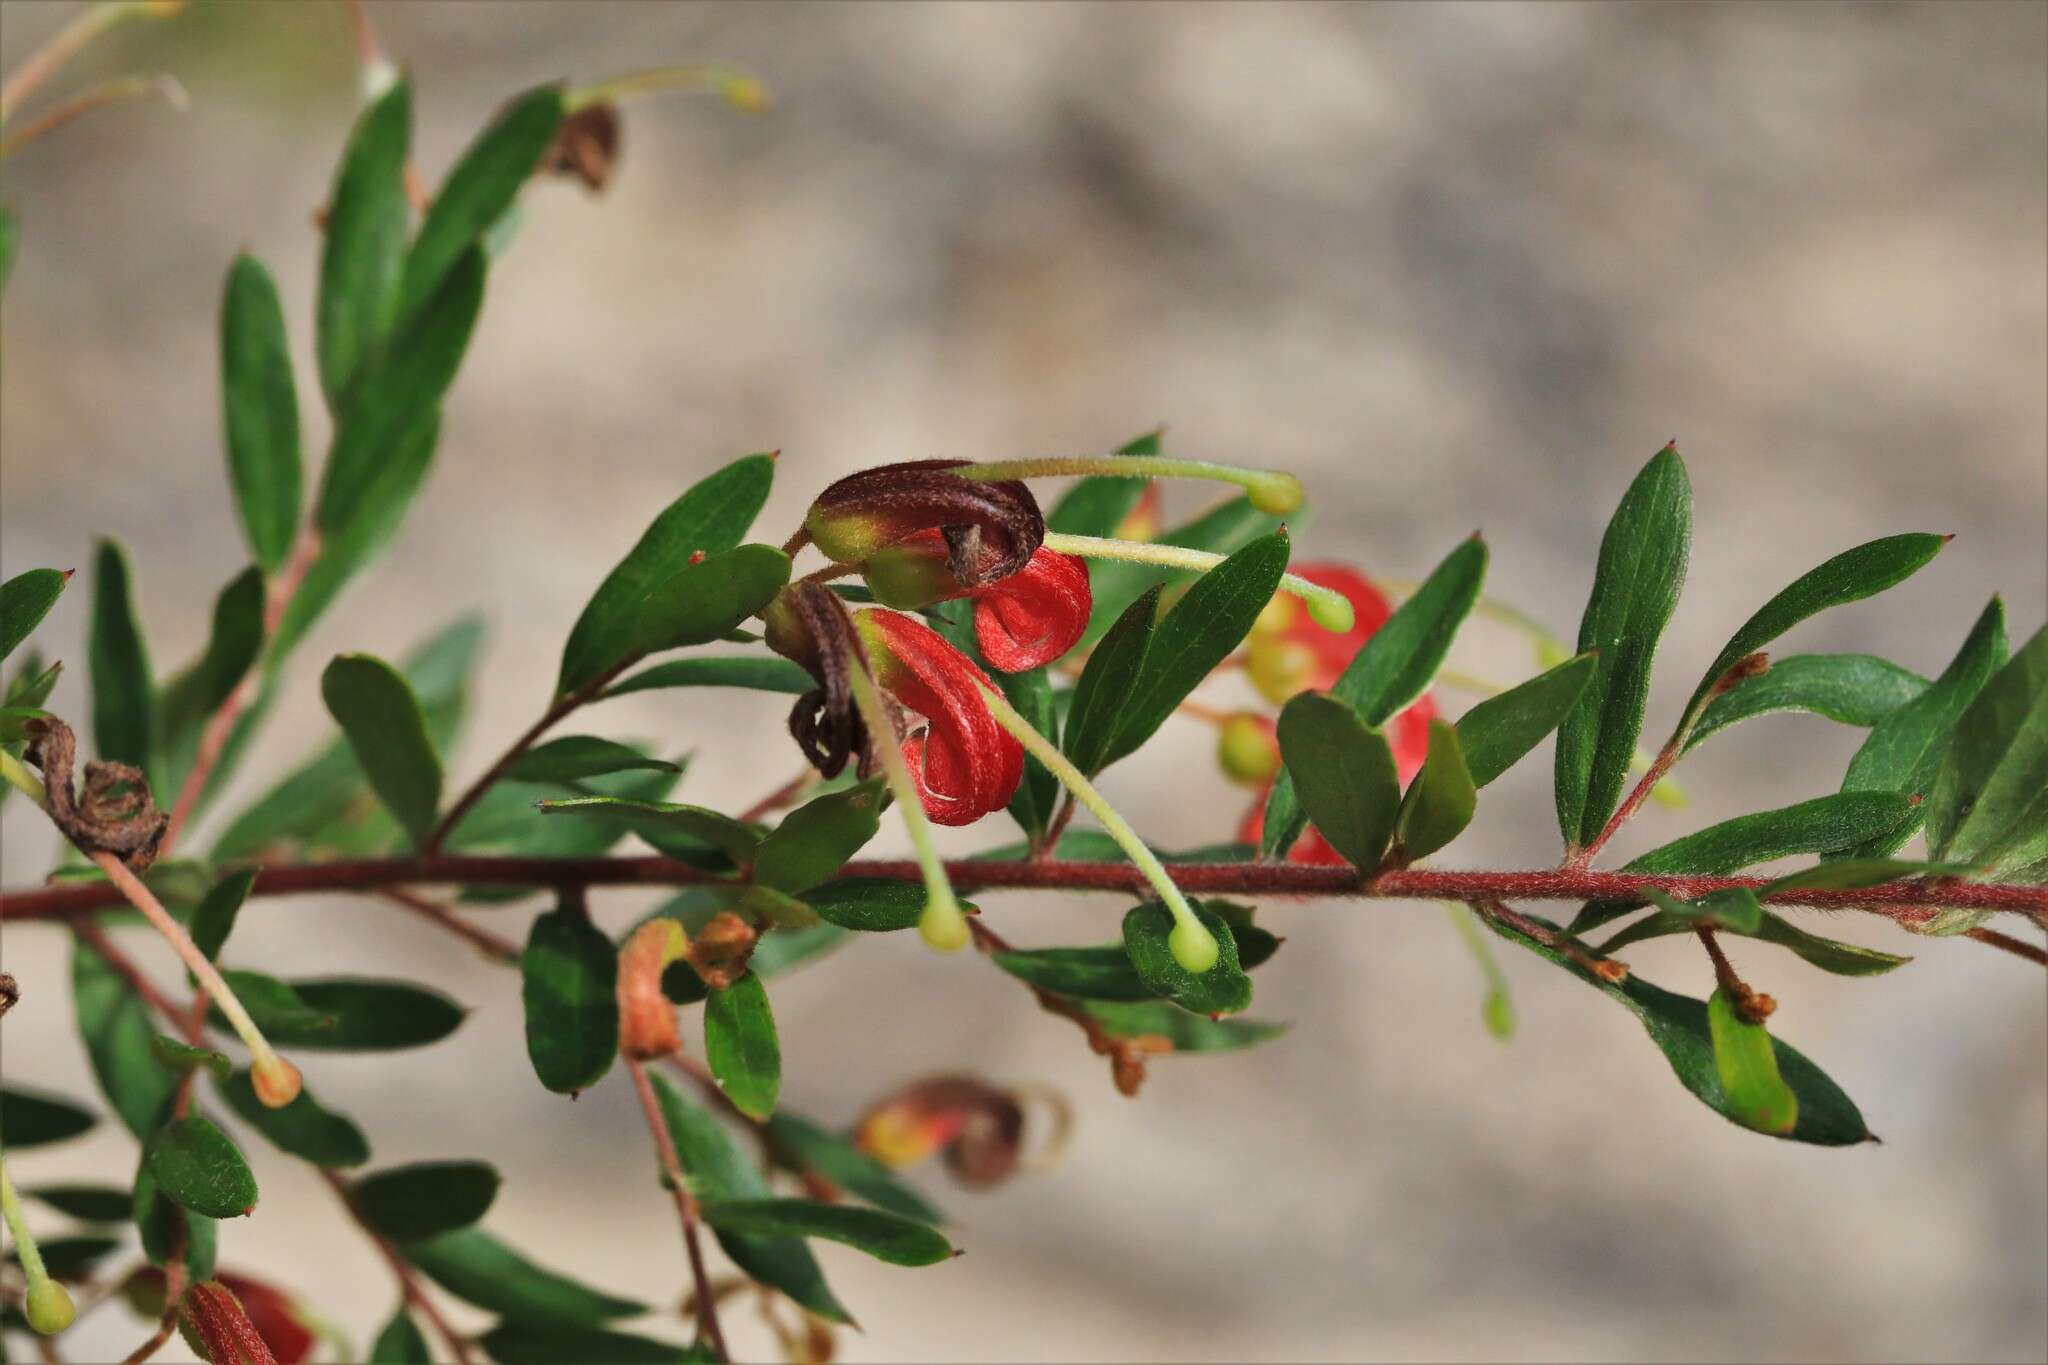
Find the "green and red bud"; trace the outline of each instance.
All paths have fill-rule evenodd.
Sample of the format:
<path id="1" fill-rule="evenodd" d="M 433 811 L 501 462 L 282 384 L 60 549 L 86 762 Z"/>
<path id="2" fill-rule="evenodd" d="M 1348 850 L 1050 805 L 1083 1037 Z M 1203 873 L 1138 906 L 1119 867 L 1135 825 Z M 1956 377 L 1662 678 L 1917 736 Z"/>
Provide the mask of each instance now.
<path id="1" fill-rule="evenodd" d="M 979 587 L 1022 570 L 1042 541 L 1045 521 L 1030 490 L 1019 480 L 972 480 L 951 472 L 970 464 L 960 460 L 930 460 L 887 465 L 857 472 L 830 484 L 814 501 L 804 524 L 811 541 L 828 557 L 843 564 L 863 564 L 885 548 L 921 532 L 940 531 L 947 548 L 948 565 L 956 582 L 967 588 Z"/>

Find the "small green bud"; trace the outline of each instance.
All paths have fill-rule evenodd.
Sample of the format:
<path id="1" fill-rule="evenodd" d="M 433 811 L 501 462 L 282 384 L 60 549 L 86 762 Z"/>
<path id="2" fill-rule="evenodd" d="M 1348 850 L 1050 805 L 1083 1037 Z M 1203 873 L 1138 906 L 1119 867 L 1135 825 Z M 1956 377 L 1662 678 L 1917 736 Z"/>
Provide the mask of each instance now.
<path id="1" fill-rule="evenodd" d="M 1483 1016 L 1489 1032 L 1495 1037 L 1504 1041 L 1511 1039 L 1516 1031 L 1516 1019 L 1511 997 L 1504 991 L 1496 989 L 1489 992 L 1483 1004 Z"/>
<path id="2" fill-rule="evenodd" d="M 1224 774 L 1232 781 L 1243 785 L 1259 787 L 1274 779 L 1280 767 L 1281 758 L 1271 722 L 1249 712 L 1241 712 L 1231 716 L 1218 728 L 1217 761 Z"/>
<path id="3" fill-rule="evenodd" d="M 1220 956 L 1220 948 L 1213 934 L 1197 921 L 1182 920 L 1169 932 L 1168 943 L 1169 949 L 1176 962 L 1187 971 L 1198 974 L 1204 973 L 1214 967 Z"/>
<path id="4" fill-rule="evenodd" d="M 75 1304 L 65 1287 L 51 1279 L 43 1278 L 30 1285 L 26 1296 L 25 1313 L 29 1325 L 35 1332 L 47 1336 L 63 1332 L 72 1324 L 76 1315 Z"/>

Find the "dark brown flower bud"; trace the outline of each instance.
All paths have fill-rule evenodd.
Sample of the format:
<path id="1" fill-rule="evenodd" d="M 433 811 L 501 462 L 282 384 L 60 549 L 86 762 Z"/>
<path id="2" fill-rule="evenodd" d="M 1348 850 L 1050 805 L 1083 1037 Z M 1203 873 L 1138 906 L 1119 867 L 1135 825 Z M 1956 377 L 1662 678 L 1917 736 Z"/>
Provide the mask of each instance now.
<path id="1" fill-rule="evenodd" d="M 950 472 L 971 465 L 961 460 L 931 460 L 893 464 L 860 471 L 828 486 L 814 502 L 804 524 L 814 543 L 828 556 L 841 563 L 862 563 L 878 550 L 925 530 L 940 529 L 948 546 L 948 567 L 962 590 L 980 587 L 1021 570 L 1044 541 L 1044 518 L 1029 488 L 1021 480 L 975 480 Z"/>

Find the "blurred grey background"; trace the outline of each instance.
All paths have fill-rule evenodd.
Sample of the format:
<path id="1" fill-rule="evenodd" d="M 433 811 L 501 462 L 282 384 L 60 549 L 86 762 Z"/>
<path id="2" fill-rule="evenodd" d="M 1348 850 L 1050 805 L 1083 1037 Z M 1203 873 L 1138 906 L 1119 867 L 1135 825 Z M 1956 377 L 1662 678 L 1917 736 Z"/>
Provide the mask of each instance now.
<path id="1" fill-rule="evenodd" d="M 1316 499 L 1298 554 L 1414 578 L 1476 526 L 1494 547 L 1493 591 L 1571 634 L 1605 517 L 1639 463 L 1676 435 L 1697 486 L 1697 548 L 1648 728 L 1657 731 L 1728 631 L 1792 576 L 1853 541 L 1914 527 L 1958 534 L 1937 563 L 1888 597 L 1801 626 L 1785 650 L 1871 650 L 1934 673 L 1994 589 L 2020 638 L 2040 625 L 2048 586 L 2048 6 L 965 5 L 373 4 L 384 44 L 417 77 L 420 163 L 435 178 L 503 98 L 532 83 L 712 56 L 752 65 L 778 96 L 760 118 L 697 99 L 631 106 L 614 187 L 535 186 L 450 404 L 438 464 L 397 545 L 325 621 L 237 791 L 244 795 L 330 733 L 312 681 L 337 649 L 396 654 L 462 609 L 488 612 L 493 642 L 455 778 L 468 779 L 542 705 L 563 636 L 593 585 L 677 490 L 745 451 L 784 452 L 762 535 L 779 540 L 823 481 L 885 459 L 1099 451 L 1163 420 L 1176 454 L 1295 468 Z M 1888 979 L 1841 981 L 1754 946 L 1737 963 L 1784 1002 L 1776 1025 L 1857 1097 L 1885 1146 L 1815 1151 L 1746 1135 L 1695 1104 L 1629 1018 L 1537 960 L 1510 960 L 1522 1032 L 1504 1047 L 1480 1028 L 1480 979 L 1435 905 L 1271 904 L 1264 915 L 1293 941 L 1259 976 L 1257 1014 L 1299 1024 L 1264 1050 L 1162 1063 L 1138 1102 L 1118 1098 L 1076 1034 L 992 970 L 891 937 L 776 983 L 791 1106 L 836 1122 L 900 1080 L 951 1067 L 1061 1087 L 1080 1107 L 1078 1139 L 1059 1169 L 978 1198 L 941 1189 L 966 1258 L 912 1273 L 826 1247 L 827 1269 L 868 1330 L 842 1340 L 847 1360 L 2038 1360 L 2048 1355 L 2048 1006 L 2042 972 L 1979 946 L 1838 918 L 1826 930 L 1920 956 Z M 127 27 L 61 83 L 139 68 L 176 73 L 193 106 L 105 109 L 6 164 L 24 247 L 5 301 L 3 571 L 84 564 L 96 532 L 134 548 L 154 659 L 169 668 L 200 647 L 212 593 L 245 561 L 222 478 L 214 317 L 226 264 L 242 246 L 262 254 L 285 287 L 313 453 L 325 442 L 308 341 L 320 206 L 355 104 L 355 63 L 340 10 L 306 3 L 202 5 L 175 23 Z M 344 898 L 265 903 L 246 918 L 230 956 L 277 971 L 395 971 L 440 982 L 476 1011 L 456 1037 L 427 1053 L 304 1059 L 320 1093 L 370 1130 L 381 1162 L 485 1153 L 509 1176 L 488 1225 L 554 1266 L 671 1305 L 686 1273 L 631 1095 L 617 1076 L 572 1106 L 534 1086 L 521 1048 L 517 981 L 386 905 Z M 252 1140 L 263 1207 L 223 1233 L 223 1261 L 291 1286 L 365 1342 L 396 1299 L 384 1269 L 303 1169 Z M 1810 718 L 1771 718 L 1707 746 L 1680 770 L 1692 808 L 1647 810 L 1619 854 L 1733 814 L 1831 791 L 1859 736 Z M 777 698 L 651 693 L 590 713 L 588 729 L 695 751 L 686 797 L 744 804 L 793 773 Z M 1152 754 L 1113 770 L 1108 793 L 1162 843 L 1227 838 L 1243 802 L 1214 775 L 1208 732 L 1176 721 Z M 89 1092 L 57 931 L 11 928 L 4 951 L 26 994 L 7 1024 L 7 1079 Z M 1493 789 L 1453 865 L 1539 866 L 1556 857 L 1546 750 Z M 1041 945 L 1109 937 L 1120 903 L 1008 894 L 986 906 L 1006 935 Z M 133 1145 L 106 1127 L 82 1145 L 21 1159 L 19 1179 L 129 1174 Z M 74 588 L 42 635 L 73 667 L 53 705 L 81 714 L 84 596 Z M 6 884 L 39 878 L 54 842 L 19 801 L 4 821 Z M 5 0 L 0 64 L 29 52 L 72 7 Z M 1629 954 L 1645 976 L 1703 994 L 1706 964 L 1674 939 Z M 1525 645 L 1476 625 L 1458 663 L 1506 679 L 1532 670 Z M 125 1353 L 141 1330 L 110 1307 L 83 1331 L 81 1352 Z M 962 851 L 1010 837 L 1002 820 L 951 837 Z M 627 924 L 646 897 L 603 898 L 605 922 Z M 522 937 L 531 905 L 489 913 L 494 928 Z M 735 1338 L 758 1354 L 767 1338 L 737 1309 Z"/>

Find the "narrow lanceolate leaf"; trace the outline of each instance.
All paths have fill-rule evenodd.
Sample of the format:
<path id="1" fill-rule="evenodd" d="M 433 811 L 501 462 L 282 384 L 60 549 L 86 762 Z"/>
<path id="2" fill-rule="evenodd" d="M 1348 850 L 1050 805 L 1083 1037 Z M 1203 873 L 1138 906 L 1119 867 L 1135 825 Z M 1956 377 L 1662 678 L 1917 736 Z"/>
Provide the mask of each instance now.
<path id="1" fill-rule="evenodd" d="M 1156 586 L 1145 591 L 1130 604 L 1089 655 L 1071 699 L 1061 739 L 1063 751 L 1080 770 L 1090 775 L 1104 767 L 1122 721 L 1122 704 L 1139 678 L 1152 642 L 1161 590 Z"/>
<path id="2" fill-rule="evenodd" d="M 705 1220 L 718 1231 L 757 1237 L 820 1237 L 844 1243 L 888 1263 L 907 1266 L 931 1265 L 950 1259 L 954 1252 L 948 1240 L 928 1224 L 880 1210 L 794 1198 L 712 1201 L 701 1206 Z"/>
<path id="3" fill-rule="evenodd" d="M 1195 914 L 1216 939 L 1220 951 L 1217 960 L 1205 973 L 1192 973 L 1175 959 L 1168 944 L 1176 919 L 1162 902 L 1146 902 L 1128 911 L 1123 923 L 1124 947 L 1133 968 L 1153 994 L 1161 996 L 1194 1013 L 1205 1015 L 1235 1014 L 1250 1006 L 1253 985 L 1240 964 L 1238 949 L 1229 924 L 1205 905 L 1194 904 Z"/>
<path id="4" fill-rule="evenodd" d="M 147 1138 L 179 1081 L 155 1062 L 151 1044 L 156 1032 L 147 1008 L 99 953 L 81 941 L 73 948 L 72 979 L 76 1025 L 100 1088 L 116 1114 L 137 1138 Z"/>
<path id="5" fill-rule="evenodd" d="M 322 695 L 376 794 L 418 847 L 433 829 L 442 786 L 441 762 L 428 735 L 418 699 L 402 675 L 385 662 L 368 655 L 338 655 L 322 673 Z"/>
<path id="6" fill-rule="evenodd" d="M 525 751 L 503 775 L 508 780 L 538 782 L 569 783 L 614 772 L 634 770 L 681 772 L 680 765 L 652 757 L 633 747 L 593 736 L 571 735 L 551 740 Z"/>
<path id="7" fill-rule="evenodd" d="M 229 271 L 221 313 L 223 415 L 230 477 L 240 517 L 255 559 L 266 572 L 274 572 L 287 559 L 296 533 L 302 496 L 302 462 L 297 401 L 281 303 L 272 276 L 256 258 L 243 253 Z"/>
<path id="8" fill-rule="evenodd" d="M 90 1130 L 97 1121 L 93 1114 L 62 1097 L 12 1086 L 0 1088 L 0 1137 L 9 1149 L 20 1149 L 62 1141 Z"/>
<path id="9" fill-rule="evenodd" d="M 1332 694 L 1308 692 L 1291 699 L 1281 713 L 1277 728 L 1281 750 L 1300 809 L 1336 851 L 1365 873 L 1378 868 L 1394 832 L 1401 796 L 1395 760 L 1384 734 L 1366 723 L 1354 707 Z M 1294 837 L 1273 830 L 1273 806 L 1268 805 L 1266 853 L 1282 857 Z"/>
<path id="10" fill-rule="evenodd" d="M 1773 1042 L 1764 1026 L 1743 1019 L 1725 990 L 1716 990 L 1708 1002 L 1709 1031 L 1716 1068 L 1726 1095 L 1728 1118 L 1768 1135 L 1783 1136 L 1792 1132 L 1798 1120 L 1798 1098 L 1781 1076 Z"/>
<path id="11" fill-rule="evenodd" d="M 333 409 L 340 412 L 355 381 L 381 350 L 395 321 L 404 257 L 408 208 L 404 180 L 410 140 L 411 94 L 408 82 L 401 80 L 362 112 L 350 137 L 331 196 L 325 228 L 316 319 L 316 345 L 323 388 Z"/>
<path id="12" fill-rule="evenodd" d="M 751 828 L 724 814 L 696 806 L 604 796 L 593 796 L 541 801 L 539 811 L 549 816 L 573 816 L 605 821 L 656 839 L 665 833 L 681 835 L 721 850 L 738 866 L 750 863 L 761 838 Z"/>
<path id="13" fill-rule="evenodd" d="M 658 1073 L 651 1078 L 690 1193 L 702 1202 L 768 1199 L 772 1193 L 765 1178 L 723 1127 Z M 783 1235 L 765 1236 L 718 1230 L 720 1245 L 746 1275 L 783 1292 L 805 1309 L 832 1322 L 849 1323 L 851 1317 L 830 1290 L 811 1251 L 800 1237 Z"/>
<path id="14" fill-rule="evenodd" d="M 214 1075 L 217 1079 L 226 1077 L 233 1068 L 225 1054 L 207 1048 L 194 1046 L 164 1034 L 158 1034 L 152 1040 L 152 1055 L 158 1064 L 175 1075 L 203 1069 Z"/>
<path id="15" fill-rule="evenodd" d="M 1093 604 L 1089 624 L 1078 646 L 1087 650 L 1101 637 L 1136 598 L 1150 588 L 1186 581 L 1194 571 L 1100 559 L 1088 562 Z M 1247 498 L 1241 497 L 1223 503 L 1191 521 L 1155 538 L 1161 544 L 1228 555 L 1281 528 L 1280 519 L 1254 509 Z"/>
<path id="16" fill-rule="evenodd" d="M 1592 678 L 1597 656 L 1583 653 L 1510 690 L 1473 706 L 1456 724 L 1458 742 L 1474 787 L 1483 787 L 1499 777 L 1554 731 Z"/>
<path id="17" fill-rule="evenodd" d="M 686 565 L 652 588 L 640 605 L 631 650 L 636 656 L 707 643 L 723 638 L 764 608 L 790 579 L 790 558 L 776 548 L 750 543 L 706 557 L 700 562 Z"/>
<path id="18" fill-rule="evenodd" d="M 572 1095 L 595 1084 L 606 1073 L 618 1049 L 617 952 L 610 938 L 594 926 L 579 906 L 565 905 L 535 919 L 521 962 L 527 1050 L 538 1078 L 549 1091 Z"/>
<path id="19" fill-rule="evenodd" d="M 932 1224 L 941 1223 L 943 1215 L 888 1167 L 844 1137 L 830 1132 L 805 1119 L 785 1112 L 768 1119 L 764 1129 L 771 1149 L 789 1154 L 807 1170 L 821 1176 L 851 1196 L 901 1216 Z"/>
<path id="20" fill-rule="evenodd" d="M 1176 1053 L 1231 1051 L 1253 1046 L 1286 1034 L 1291 1025 L 1239 1017 L 1214 1020 L 1187 1011 L 1165 1001 L 1128 1002 L 1082 1001 L 1081 1007 L 1108 1036 L 1118 1038 L 1153 1038 L 1166 1040 Z"/>
<path id="21" fill-rule="evenodd" d="M 23 1188 L 21 1194 L 40 1201 L 80 1221 L 91 1223 L 112 1223 L 125 1221 L 131 1214 L 132 1194 L 130 1190 L 114 1186 L 85 1184 L 68 1184 Z M 8 1133 L 9 1147 L 19 1146 Z"/>
<path id="22" fill-rule="evenodd" d="M 1839 976 L 1869 976 L 1883 974 L 1913 959 L 1811 934 L 1758 903 L 1755 918 L 1745 927 L 1737 927 L 1717 913 L 1711 917 L 1719 929 L 1784 947 L 1812 965 Z M 1612 956 L 1627 945 L 1652 938 L 1691 931 L 1699 921 L 1699 916 L 1674 914 L 1668 910 L 1660 910 L 1632 924 L 1599 946 L 1602 956 Z M 1755 901 L 1754 893 L 1740 892 Z"/>
<path id="23" fill-rule="evenodd" d="M 1731 639 L 1709 667 L 1686 706 L 1678 731 L 1689 730 L 1718 682 L 1735 665 L 1795 625 L 1825 609 L 1867 598 L 1904 580 L 1933 559 L 1950 538 L 1940 535 L 1913 533 L 1877 539 L 1838 554 L 1800 577 L 1757 611 Z"/>
<path id="24" fill-rule="evenodd" d="M 362 1176 L 353 1187 L 354 1204 L 367 1222 L 383 1235 L 400 1243 L 428 1239 L 467 1227 L 480 1219 L 494 1201 L 501 1179 L 495 1168 L 481 1161 L 418 1162 Z"/>
<path id="25" fill-rule="evenodd" d="M 508 208 L 554 139 L 565 112 L 560 86 L 549 85 L 527 92 L 511 102 L 475 140 L 451 170 L 434 198 L 405 262 L 399 312 L 401 319 L 409 318 L 421 309 L 466 252 L 475 248 Z"/>
<path id="26" fill-rule="evenodd" d="M 1021 781 L 1006 810 L 1029 838 L 1040 839 L 1052 821 L 1062 790 L 1057 780 L 1038 758 L 1027 753 Z M 1043 667 L 1020 673 L 994 675 L 1007 700 L 1031 726 L 1053 743 L 1059 743 L 1058 714 L 1048 670 Z"/>
<path id="27" fill-rule="evenodd" d="M 927 900 L 921 885 L 881 879 L 847 878 L 828 881 L 803 893 L 801 899 L 824 921 L 850 931 L 885 932 L 915 927 Z"/>
<path id="28" fill-rule="evenodd" d="M 1114 537 L 1141 497 L 1149 480 L 1127 476 L 1092 476 L 1076 481 L 1046 515 L 1046 529 L 1063 534 Z M 1161 453 L 1163 432 L 1155 430 L 1129 441 L 1115 452 L 1119 455 L 1156 457 Z"/>
<path id="29" fill-rule="evenodd" d="M 192 1116 L 172 1121 L 152 1133 L 145 1143 L 144 1159 L 162 1194 L 183 1208 L 211 1218 L 239 1217 L 252 1211 L 257 1199 L 257 1184 L 238 1148 L 220 1129 L 204 1117 Z"/>
<path id="30" fill-rule="evenodd" d="M 791 812 L 761 842 L 754 856 L 754 884 L 797 896 L 823 883 L 876 835 L 885 795 L 883 780 L 875 779 L 816 798 Z"/>
<path id="31" fill-rule="evenodd" d="M 225 971 L 224 975 L 267 1037 L 281 1048 L 329 1051 L 387 1051 L 427 1045 L 451 1034 L 466 1015 L 456 1001 L 437 991 L 405 982 L 345 977 L 280 981 L 253 972 Z M 208 1022 L 218 1030 L 226 1027 L 217 1011 L 211 1011 Z"/>
<path id="32" fill-rule="evenodd" d="M 758 973 L 749 972 L 724 989 L 711 992 L 704 1005 L 705 1058 L 727 1097 L 740 1111 L 757 1120 L 764 1120 L 773 1112 L 781 1078 L 781 1057 L 776 1027 L 764 985 Z"/>
<path id="33" fill-rule="evenodd" d="M 500 1365 L 556 1365 L 568 1361 L 603 1362 L 607 1365 L 685 1365 L 710 1356 L 699 1356 L 686 1346 L 638 1335 L 597 1329 L 552 1327 L 506 1321 L 477 1338 L 490 1360 Z"/>
<path id="34" fill-rule="evenodd" d="M 1445 722 L 1432 719 L 1426 762 L 1404 795 L 1395 827 L 1396 854 L 1407 863 L 1434 853 L 1454 840 L 1470 823 L 1476 811 L 1477 788 L 1462 753 L 1455 729 Z"/>
<path id="35" fill-rule="evenodd" d="M 1848 792 L 1806 801 L 1787 807 L 1733 818 L 1640 855 L 1625 866 L 1624 871 L 1653 874 L 1727 875 L 1756 864 L 1801 853 L 1831 853 L 1881 838 L 1914 816 L 1910 798 L 1887 792 Z M 1570 933 L 1577 935 L 1624 914 L 1635 902 L 1600 902 L 1587 905 L 1572 922 Z"/>
<path id="36" fill-rule="evenodd" d="M 1773 661 L 1767 672 L 1743 681 L 1710 701 L 1685 740 L 1687 752 L 1716 732 L 1753 717 L 1785 711 L 1809 712 L 1840 723 L 1869 729 L 1888 714 L 1920 696 L 1929 687 L 1928 679 L 1876 656 L 1853 654 L 1833 655 L 1796 655 Z"/>
<path id="37" fill-rule="evenodd" d="M 96 550 L 92 617 L 88 645 L 94 741 L 99 758 L 148 769 L 154 758 L 154 701 L 149 661 L 134 603 L 129 564 L 125 553 L 115 541 L 101 540 Z"/>
<path id="38" fill-rule="evenodd" d="M 1276 591 L 1289 559 L 1289 541 L 1283 529 L 1251 543 L 1203 574 L 1157 624 L 1138 674 L 1122 701 L 1121 718 L 1103 761 L 1104 767 L 1133 752 L 1146 743 L 1185 698 L 1242 643 L 1260 613 Z"/>
<path id="39" fill-rule="evenodd" d="M 393 1316 L 380 1331 L 370 1349 L 369 1360 L 378 1365 L 433 1365 L 434 1357 L 424 1335 L 408 1313 L 402 1300 Z"/>
<path id="40" fill-rule="evenodd" d="M 693 657 L 661 662 L 631 675 L 605 690 L 603 697 L 613 697 L 639 691 L 676 687 L 732 687 L 799 696 L 817 685 L 804 668 L 780 657 Z"/>
<path id="41" fill-rule="evenodd" d="M 1558 730 L 1555 793 L 1560 827 L 1569 848 L 1580 848 L 1597 838 L 1619 803 L 1642 725 L 1655 651 L 1682 588 L 1688 562 L 1691 527 L 1691 492 L 1685 469 L 1674 447 L 1665 447 L 1639 473 L 1609 523 L 1599 554 L 1593 588 L 1580 628 L 1577 649 L 1598 651 L 1594 675 Z"/>
<path id="42" fill-rule="evenodd" d="M 1127 1002 L 1152 1000 L 1160 995 L 1132 965 L 1131 956 L 1121 944 L 1096 946 L 1002 951 L 991 954 L 991 961 L 1002 970 L 1036 988 L 1079 999 Z"/>
<path id="43" fill-rule="evenodd" d="M 177 790 L 194 761 L 207 722 L 255 665 L 261 651 L 264 633 L 265 587 L 262 571 L 253 565 L 228 583 L 216 599 L 206 651 L 197 663 L 167 683 L 159 699 L 159 746 L 162 752 L 162 782 L 168 790 Z"/>
<path id="44" fill-rule="evenodd" d="M 1474 535 L 1446 557 L 1417 590 L 1359 650 L 1329 693 L 1352 707 L 1369 726 L 1380 727 L 1424 693 L 1440 667 L 1457 632 L 1479 598 L 1489 557 L 1484 542 Z M 1299 837 L 1308 818 L 1297 790 L 1303 769 L 1291 765 L 1284 769 L 1267 797 L 1261 844 L 1264 857 L 1283 857 Z"/>
<path id="45" fill-rule="evenodd" d="M 628 554 L 603 581 L 577 621 L 566 644 L 556 687 L 558 695 L 573 692 L 605 674 L 632 655 L 638 640 L 643 603 L 649 594 L 687 566 L 693 554 L 711 555 L 737 548 L 765 501 L 773 478 L 774 460 L 770 455 L 753 455 L 732 464 L 694 485 L 659 515 Z"/>
<path id="46" fill-rule="evenodd" d="M 101 1235 L 79 1235 L 44 1239 L 38 1244 L 45 1271 L 56 1279 L 78 1279 L 90 1276 L 100 1262 L 122 1244 L 119 1238 Z M 18 1252 L 10 1245 L 6 1259 L 9 1264 L 18 1264 Z M 10 1315 L 7 1321 L 10 1326 L 20 1324 L 24 1319 Z"/>
<path id="47" fill-rule="evenodd" d="M 571 1327 L 596 1326 L 613 1319 L 646 1312 L 643 1304 L 604 1293 L 534 1264 L 481 1229 L 467 1228 L 403 1247 L 403 1256 L 448 1292 L 469 1303 L 514 1322 Z"/>
<path id="48" fill-rule="evenodd" d="M 2003 603 L 1995 596 L 1977 619 L 1957 655 L 1941 675 L 1920 696 L 1889 713 L 1878 722 L 1851 760 L 1842 784 L 1842 791 L 1886 791 L 1921 797 L 1931 791 L 1958 722 L 1989 679 L 2007 661 Z M 1883 836 L 1869 839 L 1852 850 L 1855 857 L 1880 857 L 1896 851 L 1919 829 L 1926 812 L 1924 806 Z"/>
<path id="49" fill-rule="evenodd" d="M 239 1118 L 284 1152 L 327 1168 L 353 1167 L 369 1161 L 370 1148 L 359 1127 L 347 1117 L 323 1107 L 305 1087 L 290 1104 L 277 1109 L 265 1105 L 256 1096 L 247 1069 L 241 1069 L 221 1083 L 219 1090 Z"/>
<path id="50" fill-rule="evenodd" d="M 1487 921 L 1499 934 L 1548 960 L 1625 1006 L 1638 1018 L 1688 1092 L 1731 1121 L 1750 1126 L 1738 1113 L 1717 1067 L 1706 1002 L 1668 992 L 1632 974 L 1619 984 L 1606 982 L 1576 966 L 1556 950 L 1535 942 L 1519 931 Z M 1791 1130 L 1777 1135 L 1808 1143 L 1835 1146 L 1870 1141 L 1872 1136 L 1855 1104 L 1824 1072 L 1786 1043 L 1771 1038 L 1778 1072 L 1797 1100 L 1797 1114 Z M 1545 929 L 1555 928 L 1531 915 Z"/>
<path id="51" fill-rule="evenodd" d="M 4 660 L 35 628 L 56 602 L 70 578 L 70 573 L 53 569 L 31 569 L 0 583 L 0 660 Z"/>
<path id="52" fill-rule="evenodd" d="M 1934 857 L 1981 866 L 1991 880 L 2040 881 L 2048 878 L 2048 629 L 2038 631 L 1985 686 L 1956 726 L 1927 803 L 1928 842 Z"/>
<path id="53" fill-rule="evenodd" d="M 364 376 L 338 417 L 338 428 L 323 475 L 316 516 L 322 536 L 335 539 L 353 531 L 364 518 L 385 515 L 384 503 L 390 500 L 386 467 L 409 468 L 411 451 L 421 432 L 436 419 L 440 402 L 463 360 L 482 302 L 488 267 L 479 249 L 462 257 L 416 317 L 397 332 L 376 368 Z"/>

